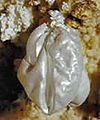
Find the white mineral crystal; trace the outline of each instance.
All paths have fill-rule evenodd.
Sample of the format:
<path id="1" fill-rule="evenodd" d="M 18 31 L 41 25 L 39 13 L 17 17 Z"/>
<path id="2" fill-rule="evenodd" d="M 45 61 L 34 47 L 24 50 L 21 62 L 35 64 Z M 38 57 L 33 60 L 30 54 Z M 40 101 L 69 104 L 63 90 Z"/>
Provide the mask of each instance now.
<path id="1" fill-rule="evenodd" d="M 80 40 L 78 32 L 72 28 L 66 27 L 64 27 L 64 24 L 60 25 L 61 26 L 48 27 L 46 23 L 44 23 L 35 29 L 30 36 L 26 47 L 26 55 L 22 62 L 18 71 L 18 76 L 19 80 L 23 86 L 29 98 L 40 107 L 43 112 L 47 114 L 51 114 L 61 110 L 65 107 L 70 104 L 73 105 L 79 105 L 83 103 L 87 97 L 89 93 L 90 86 L 89 85 L 89 80 L 87 75 L 83 68 L 82 62 L 82 58 L 80 44 Z"/>
<path id="2" fill-rule="evenodd" d="M 50 10 L 49 13 L 51 17 L 50 16 L 51 21 L 52 19 L 51 26 L 53 23 L 57 25 L 55 26 L 59 26 L 62 25 L 60 26 L 64 25 L 64 21 L 65 19 L 61 13 L 57 10 Z"/>
<path id="3" fill-rule="evenodd" d="M 54 5 L 52 4 L 56 1 L 54 0 L 44 0 L 50 4 L 48 5 Z"/>
<path id="4" fill-rule="evenodd" d="M 1 13 L 0 19 L 1 23 L 1 40 L 4 41 L 11 39 L 16 36 L 18 32 L 21 32 L 22 28 L 27 29 L 30 25 L 32 22 L 32 18 L 33 20 L 32 15 L 32 8 L 30 7 L 31 8 L 27 8 L 22 4 L 24 4 L 24 0 L 16 0 L 16 4 L 14 5 L 10 4 L 6 9 L 8 10 L 5 10 L 9 13 L 8 14 L 4 13 Z"/>
<path id="5" fill-rule="evenodd" d="M 68 11 L 69 8 L 68 3 L 64 2 L 63 1 L 61 10 L 64 12 Z"/>

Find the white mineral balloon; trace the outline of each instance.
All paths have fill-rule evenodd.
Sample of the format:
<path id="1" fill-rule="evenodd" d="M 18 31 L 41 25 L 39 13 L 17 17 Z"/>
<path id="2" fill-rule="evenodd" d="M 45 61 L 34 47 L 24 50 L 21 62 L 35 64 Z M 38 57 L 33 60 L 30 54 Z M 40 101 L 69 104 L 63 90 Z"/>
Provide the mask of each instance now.
<path id="1" fill-rule="evenodd" d="M 41 108 L 43 112 L 47 114 L 51 114 L 61 110 L 65 107 L 71 103 L 72 104 L 79 105 L 83 103 L 87 97 L 89 93 L 89 81 L 88 77 L 86 73 L 84 73 L 82 62 L 82 57 L 80 45 L 80 40 L 78 32 L 72 28 L 67 27 L 63 25 L 51 27 L 50 26 L 48 27 L 46 23 L 44 23 L 35 29 L 30 36 L 28 41 L 27 44 L 26 51 L 26 55 L 21 64 L 18 72 L 18 76 L 19 80 L 23 86 L 29 98 L 34 102 Z"/>

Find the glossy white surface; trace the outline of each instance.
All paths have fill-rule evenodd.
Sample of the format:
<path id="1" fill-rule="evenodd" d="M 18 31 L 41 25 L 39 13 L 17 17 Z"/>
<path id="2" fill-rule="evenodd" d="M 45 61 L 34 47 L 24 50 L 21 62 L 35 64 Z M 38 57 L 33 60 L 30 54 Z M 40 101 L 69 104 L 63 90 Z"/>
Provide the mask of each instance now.
<path id="1" fill-rule="evenodd" d="M 49 27 L 44 23 L 33 31 L 27 43 L 26 51 L 26 55 L 24 59 L 23 60 L 18 72 L 18 77 L 26 92 L 30 99 L 36 103 L 42 110 L 44 113 L 49 114 L 59 111 L 71 103 L 76 104 L 74 105 L 79 105 L 83 103 L 87 97 L 89 93 L 89 82 L 88 77 L 86 73 L 84 75 L 82 64 L 82 57 L 81 52 L 79 35 L 77 31 L 71 28 L 67 27 L 63 25 L 57 26 L 55 24 L 55 26 L 51 28 Z M 80 89 L 83 88 L 82 90 Z"/>

